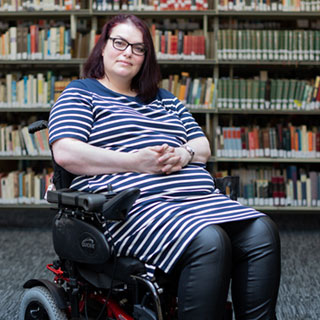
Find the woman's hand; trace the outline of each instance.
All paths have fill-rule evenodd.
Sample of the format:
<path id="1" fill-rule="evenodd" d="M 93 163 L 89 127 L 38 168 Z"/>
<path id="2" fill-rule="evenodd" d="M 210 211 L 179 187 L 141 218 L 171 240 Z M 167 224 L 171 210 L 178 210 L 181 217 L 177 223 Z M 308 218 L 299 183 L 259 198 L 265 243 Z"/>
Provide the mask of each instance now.
<path id="1" fill-rule="evenodd" d="M 181 156 L 176 152 L 176 148 L 171 147 L 166 144 L 160 145 L 162 146 L 148 147 L 140 150 L 135 154 L 137 157 L 137 170 L 138 172 L 158 174 L 160 173 L 164 173 L 168 174 L 181 169 L 182 168 L 181 163 Z"/>
<path id="2" fill-rule="evenodd" d="M 184 148 L 180 147 L 176 148 L 168 146 L 167 144 L 162 144 L 164 145 L 158 146 L 145 148 L 137 152 L 137 156 L 141 159 L 138 162 L 139 172 L 156 173 L 162 173 L 169 174 L 180 170 L 189 163 L 191 155 Z"/>

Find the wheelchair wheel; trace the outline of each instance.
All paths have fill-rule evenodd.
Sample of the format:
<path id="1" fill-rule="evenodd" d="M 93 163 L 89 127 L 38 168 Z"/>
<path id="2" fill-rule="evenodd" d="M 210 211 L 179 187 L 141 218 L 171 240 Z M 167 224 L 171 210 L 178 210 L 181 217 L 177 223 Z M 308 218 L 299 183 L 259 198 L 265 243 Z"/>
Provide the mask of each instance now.
<path id="1" fill-rule="evenodd" d="M 54 299 L 48 289 L 44 287 L 38 286 L 30 289 L 26 291 L 22 299 L 20 307 L 19 320 L 67 320 L 67 316 L 62 310 L 58 308 Z"/>

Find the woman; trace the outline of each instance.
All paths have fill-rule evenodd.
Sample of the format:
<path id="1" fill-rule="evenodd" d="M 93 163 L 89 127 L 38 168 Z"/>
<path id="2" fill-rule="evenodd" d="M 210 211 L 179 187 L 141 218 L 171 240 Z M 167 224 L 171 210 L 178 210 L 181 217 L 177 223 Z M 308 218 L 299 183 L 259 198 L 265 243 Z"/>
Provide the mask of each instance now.
<path id="1" fill-rule="evenodd" d="M 84 66 L 85 79 L 73 81 L 63 92 L 51 111 L 49 124 L 50 140 L 56 163 L 78 176 L 73 181 L 71 187 L 78 190 L 103 193 L 108 191 L 108 184 L 112 184 L 115 192 L 135 186 L 141 190 L 141 195 L 132 208 L 126 221 L 110 225 L 110 231 L 115 242 L 115 249 L 118 255 L 136 257 L 150 266 L 171 275 L 179 274 L 178 295 L 179 319 L 221 319 L 231 276 L 233 301 L 237 319 L 275 319 L 275 310 L 280 274 L 280 249 L 278 233 L 272 221 L 261 213 L 246 207 L 220 194 L 215 188 L 213 180 L 204 167 L 211 153 L 208 141 L 201 129 L 179 100 L 170 93 L 157 87 L 160 77 L 151 36 L 145 23 L 133 15 L 116 16 L 103 27 L 102 34 Z"/>

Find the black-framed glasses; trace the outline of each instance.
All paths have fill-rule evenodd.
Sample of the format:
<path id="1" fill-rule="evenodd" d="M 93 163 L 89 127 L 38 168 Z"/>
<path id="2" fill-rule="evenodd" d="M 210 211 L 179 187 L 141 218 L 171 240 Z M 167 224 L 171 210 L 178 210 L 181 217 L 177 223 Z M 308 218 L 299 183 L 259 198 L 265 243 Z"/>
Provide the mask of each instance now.
<path id="1" fill-rule="evenodd" d="M 129 47 L 127 46 L 131 46 L 132 50 L 132 53 L 136 55 L 143 56 L 146 52 L 146 46 L 142 43 L 130 43 L 127 41 L 121 38 L 117 38 L 109 37 L 108 39 L 112 40 L 113 46 L 116 49 L 120 51 L 124 51 Z"/>

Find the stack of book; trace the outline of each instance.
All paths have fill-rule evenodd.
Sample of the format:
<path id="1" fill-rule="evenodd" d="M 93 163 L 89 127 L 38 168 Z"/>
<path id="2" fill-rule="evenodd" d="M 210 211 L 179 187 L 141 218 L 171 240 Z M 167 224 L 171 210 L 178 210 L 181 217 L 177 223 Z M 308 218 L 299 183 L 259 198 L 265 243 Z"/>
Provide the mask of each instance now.
<path id="1" fill-rule="evenodd" d="M 161 83 L 161 87 L 171 92 L 190 109 L 195 108 L 213 108 L 213 102 L 215 98 L 215 93 L 216 93 L 214 80 L 211 77 L 207 78 L 191 78 L 188 72 L 182 72 L 180 77 L 179 74 L 171 75 L 167 78 L 163 79 Z"/>
<path id="2" fill-rule="evenodd" d="M 256 206 L 282 206 L 305 207 L 319 207 L 320 203 L 320 172 L 314 171 L 307 171 L 301 168 L 297 168 L 297 166 L 292 165 L 283 170 L 278 170 L 273 168 L 261 169 L 233 169 L 231 172 L 232 175 L 238 175 L 241 177 L 240 182 L 240 193 L 238 200 L 245 205 Z"/>
<path id="3" fill-rule="evenodd" d="M 320 61 L 320 30 L 271 30 L 265 29 L 261 30 L 253 29 L 240 30 L 228 29 L 223 29 L 218 31 L 218 60 L 244 60 L 273 61 Z"/>
<path id="4" fill-rule="evenodd" d="M 289 124 L 286 126 L 278 123 L 277 127 L 266 127 L 262 128 L 258 126 L 252 127 L 217 127 L 217 156 L 231 158 L 263 158 L 267 157 L 276 158 L 315 159 L 320 157 L 320 131 L 319 127 L 313 127 L 308 129 L 307 125 L 295 126 Z"/>
<path id="5" fill-rule="evenodd" d="M 218 5 L 218 9 L 222 11 L 228 11 L 232 10 L 239 11 L 281 11 L 288 12 L 286 11 L 298 12 L 302 12 L 306 11 L 309 12 L 320 11 L 320 2 L 311 0 L 265 0 L 267 1 L 261 0 L 236 0 L 219 0 Z"/>
<path id="6" fill-rule="evenodd" d="M 0 108 L 8 108 L 12 107 L 19 108 L 48 108 L 56 101 L 60 94 L 72 79 L 70 78 L 63 78 L 55 76 L 52 71 L 49 71 L 45 74 L 41 73 L 22 75 L 10 73 L 7 73 L 5 78 L 0 78 Z"/>
<path id="7" fill-rule="evenodd" d="M 0 204 L 35 204 L 48 203 L 44 198 L 45 193 L 50 183 L 52 175 L 52 169 L 45 169 L 40 173 L 35 173 L 30 167 L 25 171 L 13 171 L 8 173 L 4 172 L 0 172 Z"/>
<path id="8" fill-rule="evenodd" d="M 139 11 L 142 10 L 149 11 L 168 10 L 172 11 L 176 10 L 199 11 L 208 10 L 208 1 L 206 0 L 151 0 L 94 0 L 93 3 L 93 10 L 103 11 L 122 10 L 135 10 Z"/>
<path id="9" fill-rule="evenodd" d="M 58 23 L 53 26 L 42 20 L 37 24 L 26 25 L 22 24 L 18 24 L 18 26 L 12 26 L 4 31 L 0 31 L 0 59 L 17 60 L 30 60 L 43 59 L 48 60 L 57 59 L 66 60 L 71 59 L 71 45 L 70 28 L 63 23 Z"/>
<path id="10" fill-rule="evenodd" d="M 290 79 L 238 79 L 222 78 L 218 80 L 218 98 L 217 107 L 220 109 L 233 109 L 264 110 L 320 110 L 320 75 L 313 79 L 306 80 Z"/>
<path id="11" fill-rule="evenodd" d="M 51 155 L 50 149 L 48 143 L 48 130 L 42 130 L 37 132 L 33 135 L 29 134 L 27 126 L 16 125 L 12 125 L 0 124 L 0 156 L 22 156 L 26 155 L 33 156 L 42 155 L 47 156 Z"/>

